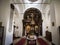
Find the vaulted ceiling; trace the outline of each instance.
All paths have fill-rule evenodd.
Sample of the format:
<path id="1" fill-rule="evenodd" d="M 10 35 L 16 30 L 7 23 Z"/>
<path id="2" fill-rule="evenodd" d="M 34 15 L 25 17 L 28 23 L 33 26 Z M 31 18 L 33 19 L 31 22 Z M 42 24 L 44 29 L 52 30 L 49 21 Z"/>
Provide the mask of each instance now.
<path id="1" fill-rule="evenodd" d="M 45 8 L 47 4 L 48 4 L 52 1 L 50 0 L 34 0 L 36 1 L 28 0 L 12 0 L 15 6 L 19 11 L 21 13 L 22 13 L 27 9 L 33 7 L 39 9 L 40 11 L 44 10 L 42 9 Z"/>

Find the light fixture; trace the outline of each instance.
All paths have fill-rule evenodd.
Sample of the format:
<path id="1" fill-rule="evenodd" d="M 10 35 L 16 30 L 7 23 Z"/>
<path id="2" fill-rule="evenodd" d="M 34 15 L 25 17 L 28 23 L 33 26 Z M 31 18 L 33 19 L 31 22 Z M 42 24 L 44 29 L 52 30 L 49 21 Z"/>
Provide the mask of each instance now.
<path id="1" fill-rule="evenodd" d="M 36 0 L 28 0 L 32 2 L 38 1 Z"/>

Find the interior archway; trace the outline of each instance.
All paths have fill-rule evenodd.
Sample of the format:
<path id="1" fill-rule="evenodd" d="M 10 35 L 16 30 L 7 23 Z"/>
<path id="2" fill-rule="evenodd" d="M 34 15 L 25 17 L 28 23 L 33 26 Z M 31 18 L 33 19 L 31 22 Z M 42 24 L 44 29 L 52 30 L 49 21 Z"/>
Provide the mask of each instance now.
<path id="1" fill-rule="evenodd" d="M 24 17 L 23 22 L 23 35 L 31 34 L 38 35 L 42 35 L 42 15 L 40 11 L 38 9 L 34 8 L 30 8 L 26 10 L 24 14 L 24 15 L 23 19 Z"/>

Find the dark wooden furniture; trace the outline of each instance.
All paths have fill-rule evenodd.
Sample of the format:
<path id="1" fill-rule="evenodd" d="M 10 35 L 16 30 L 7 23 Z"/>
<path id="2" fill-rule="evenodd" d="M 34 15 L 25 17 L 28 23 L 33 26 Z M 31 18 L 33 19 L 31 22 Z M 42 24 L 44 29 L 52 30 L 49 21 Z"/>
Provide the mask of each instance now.
<path id="1" fill-rule="evenodd" d="M 59 33 L 60 35 L 60 26 L 58 27 Z"/>
<path id="2" fill-rule="evenodd" d="M 47 31 L 46 32 L 46 39 L 51 42 L 52 42 L 52 36 L 51 32 Z"/>
<path id="3" fill-rule="evenodd" d="M 0 45 L 4 44 L 3 43 L 3 39 L 4 27 L 2 26 L 0 26 Z"/>
<path id="4" fill-rule="evenodd" d="M 0 22 L 0 26 L 2 26 L 2 22 Z"/>

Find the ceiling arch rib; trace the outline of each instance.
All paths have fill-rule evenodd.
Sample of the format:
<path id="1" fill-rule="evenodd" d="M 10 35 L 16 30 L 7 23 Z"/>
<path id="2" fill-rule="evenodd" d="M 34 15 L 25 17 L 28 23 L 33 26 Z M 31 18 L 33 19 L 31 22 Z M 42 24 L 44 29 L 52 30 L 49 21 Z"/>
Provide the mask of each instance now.
<path id="1" fill-rule="evenodd" d="M 14 0 L 15 5 L 18 5 L 20 11 L 21 11 L 22 14 L 26 9 L 33 7 L 37 8 L 42 11 L 42 13 L 44 13 L 42 9 L 43 9 L 43 7 L 45 7 L 46 4 L 44 4 L 44 3 L 48 3 L 50 0 L 38 0 L 36 2 L 34 2 L 33 3 L 28 0 Z M 45 2 L 43 3 L 43 2 Z M 26 3 L 26 4 L 25 4 Z M 28 4 L 27 4 L 28 3 Z"/>

